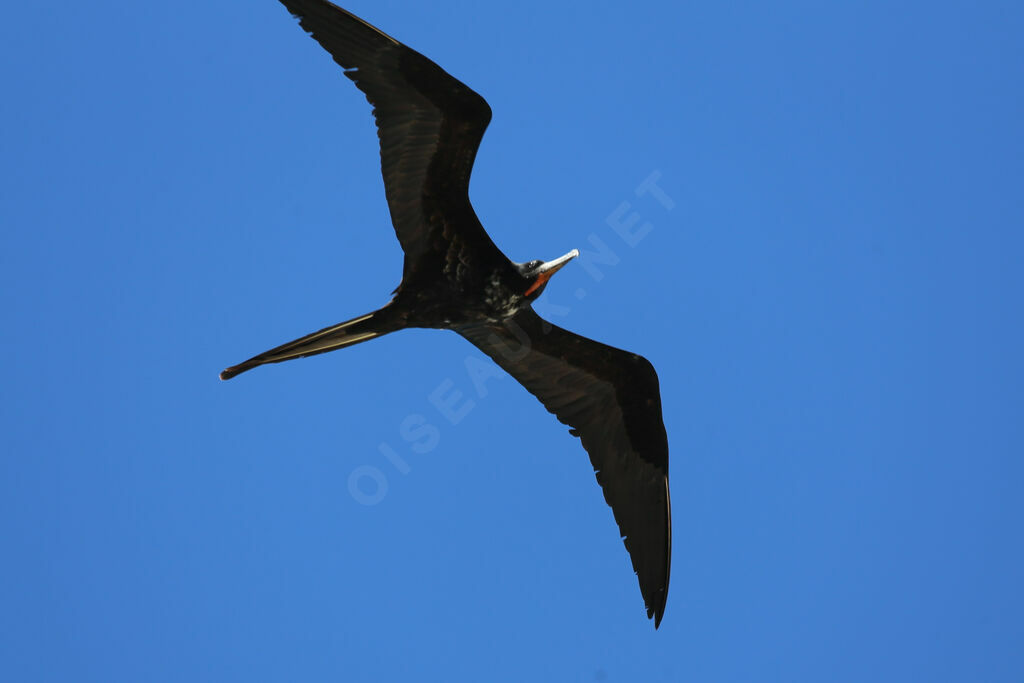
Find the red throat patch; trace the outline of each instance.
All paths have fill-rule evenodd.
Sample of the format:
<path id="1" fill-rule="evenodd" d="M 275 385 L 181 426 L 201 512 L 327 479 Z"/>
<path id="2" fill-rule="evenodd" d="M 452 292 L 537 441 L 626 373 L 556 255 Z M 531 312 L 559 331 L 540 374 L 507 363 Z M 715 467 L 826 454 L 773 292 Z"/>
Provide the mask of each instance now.
<path id="1" fill-rule="evenodd" d="M 552 276 L 557 269 L 541 273 L 537 279 L 525 292 L 524 296 L 528 296 L 546 283 Z"/>

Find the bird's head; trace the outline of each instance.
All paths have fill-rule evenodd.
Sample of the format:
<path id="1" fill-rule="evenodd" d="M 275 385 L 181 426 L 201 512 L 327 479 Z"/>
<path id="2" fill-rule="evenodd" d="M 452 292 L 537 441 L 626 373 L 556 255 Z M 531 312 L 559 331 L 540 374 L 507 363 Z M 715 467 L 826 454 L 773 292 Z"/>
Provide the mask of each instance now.
<path id="1" fill-rule="evenodd" d="M 527 287 L 522 295 L 529 300 L 533 300 L 540 296 L 551 277 L 571 260 L 579 256 L 579 252 L 576 248 L 568 253 L 556 259 L 546 262 L 535 260 L 520 264 L 516 264 L 521 275 L 526 279 Z"/>

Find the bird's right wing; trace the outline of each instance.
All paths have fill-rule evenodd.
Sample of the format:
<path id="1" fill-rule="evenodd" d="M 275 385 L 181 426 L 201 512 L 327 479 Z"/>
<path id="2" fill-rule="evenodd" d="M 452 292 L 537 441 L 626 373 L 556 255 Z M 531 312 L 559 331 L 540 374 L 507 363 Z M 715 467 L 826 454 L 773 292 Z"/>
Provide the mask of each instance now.
<path id="1" fill-rule="evenodd" d="M 483 351 L 542 402 L 544 406 L 580 438 L 589 456 L 606 499 L 612 510 L 636 572 L 649 617 L 653 617 L 657 628 L 663 615 L 669 580 L 671 548 L 671 519 L 668 480 L 668 442 L 663 422 L 658 378 L 652 365 L 643 357 L 596 342 L 545 322 L 531 309 L 525 309 L 504 324 L 464 326 L 456 330 Z"/>
<path id="2" fill-rule="evenodd" d="M 397 236 L 406 254 L 406 270 L 427 258 L 430 269 L 504 257 L 480 225 L 468 198 L 469 179 L 477 150 L 492 113 L 485 100 L 423 55 L 411 49 L 347 11 L 325 0 L 280 0 L 301 24 L 335 60 L 371 103 L 378 130 L 386 195 Z"/>

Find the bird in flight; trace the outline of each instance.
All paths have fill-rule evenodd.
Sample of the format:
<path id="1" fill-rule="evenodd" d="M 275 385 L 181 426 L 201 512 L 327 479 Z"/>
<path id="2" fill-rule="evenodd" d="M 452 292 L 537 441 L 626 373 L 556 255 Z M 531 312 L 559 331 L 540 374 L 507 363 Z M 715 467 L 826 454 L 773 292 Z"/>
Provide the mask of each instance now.
<path id="1" fill-rule="evenodd" d="M 484 352 L 528 390 L 582 442 L 616 520 L 638 579 L 648 616 L 658 628 L 665 609 L 670 569 L 671 529 L 667 439 L 656 372 L 646 358 L 580 336 L 544 321 L 531 307 L 555 273 L 580 253 L 576 249 L 551 261 L 512 262 L 497 248 L 479 222 L 468 197 L 469 180 L 476 152 L 492 115 L 486 100 L 425 57 L 327 0 L 280 0 L 301 25 L 333 58 L 371 103 L 379 137 L 383 180 L 393 225 L 405 254 L 402 280 L 389 303 L 379 310 L 326 328 L 277 347 L 222 371 L 223 381 L 258 366 L 337 350 L 407 328 L 452 329 Z"/>

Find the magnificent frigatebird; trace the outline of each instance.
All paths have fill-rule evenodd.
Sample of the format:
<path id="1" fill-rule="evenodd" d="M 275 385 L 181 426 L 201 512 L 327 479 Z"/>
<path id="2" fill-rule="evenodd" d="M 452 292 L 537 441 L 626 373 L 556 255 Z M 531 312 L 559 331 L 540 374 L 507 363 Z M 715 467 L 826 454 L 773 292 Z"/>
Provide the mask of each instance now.
<path id="1" fill-rule="evenodd" d="M 493 243 L 477 219 L 467 193 L 475 155 L 492 113 L 484 99 L 425 57 L 327 0 L 280 0 L 308 33 L 324 47 L 371 103 L 378 130 L 385 192 L 395 231 L 405 253 L 403 277 L 390 302 L 377 311 L 326 328 L 270 350 L 221 372 L 221 379 L 229 379 L 256 366 L 329 352 L 409 327 L 452 329 L 482 350 L 526 388 L 582 441 L 632 560 L 649 617 L 659 626 L 665 608 L 670 569 L 671 529 L 667 442 L 656 371 L 645 358 L 580 336 L 544 321 L 531 307 L 554 273 L 579 254 L 576 250 L 552 261 L 511 262 Z"/>

